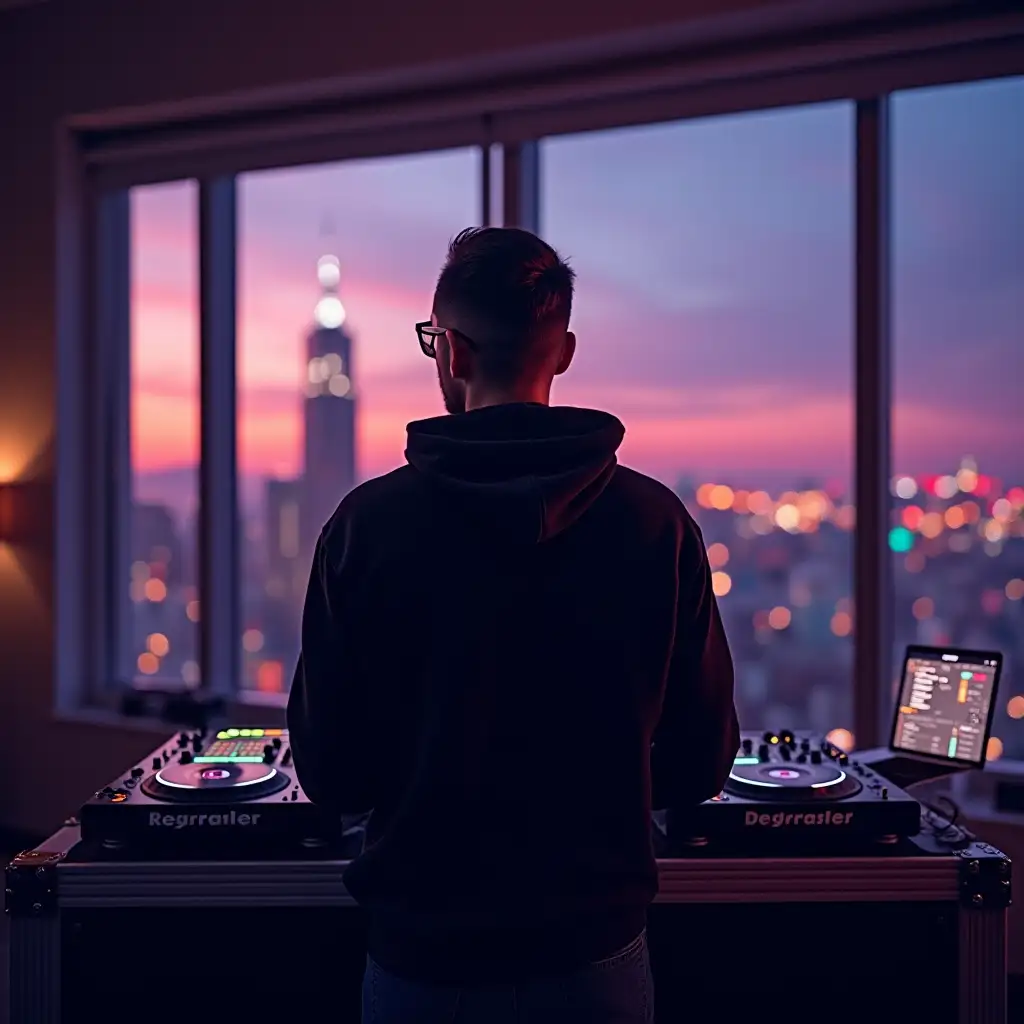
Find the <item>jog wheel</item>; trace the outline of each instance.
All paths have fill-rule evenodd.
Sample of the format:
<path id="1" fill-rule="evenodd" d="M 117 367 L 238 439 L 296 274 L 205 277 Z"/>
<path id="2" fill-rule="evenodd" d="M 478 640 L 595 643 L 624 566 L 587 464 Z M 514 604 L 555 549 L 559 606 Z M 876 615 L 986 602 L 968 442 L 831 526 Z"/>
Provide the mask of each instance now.
<path id="1" fill-rule="evenodd" d="M 792 802 L 841 800 L 859 792 L 862 787 L 860 781 L 849 775 L 833 762 L 814 764 L 767 762 L 734 764 L 724 790 L 733 795 L 769 802 Z"/>
<path id="2" fill-rule="evenodd" d="M 146 795 L 160 800 L 176 802 L 205 802 L 215 799 L 222 802 L 247 801 L 268 796 L 287 788 L 291 778 L 268 763 L 235 762 L 182 763 L 174 762 L 166 765 L 143 782 L 140 788 Z"/>

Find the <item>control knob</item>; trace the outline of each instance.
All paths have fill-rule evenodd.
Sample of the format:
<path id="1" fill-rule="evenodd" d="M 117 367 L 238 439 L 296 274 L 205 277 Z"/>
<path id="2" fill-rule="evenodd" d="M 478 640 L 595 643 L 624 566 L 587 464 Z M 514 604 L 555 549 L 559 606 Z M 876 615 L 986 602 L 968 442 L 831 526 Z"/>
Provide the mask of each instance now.
<path id="1" fill-rule="evenodd" d="M 822 764 L 822 752 L 819 750 L 815 750 L 810 752 L 810 757 L 811 763 L 816 764 Z"/>
<path id="2" fill-rule="evenodd" d="M 263 759 L 265 763 L 271 763 L 275 759 L 277 752 L 276 748 L 270 744 L 265 744 L 263 751 L 264 756 Z"/>
<path id="3" fill-rule="evenodd" d="M 758 749 L 758 758 L 762 761 L 768 761 L 770 756 L 770 749 L 767 743 L 762 743 Z"/>
<path id="4" fill-rule="evenodd" d="M 281 759 L 281 765 L 286 766 L 290 765 L 292 760 L 292 753 L 290 747 L 285 749 L 284 753 Z"/>
<path id="5" fill-rule="evenodd" d="M 742 740 L 742 744 L 741 745 L 744 752 L 748 754 L 751 753 L 753 746 L 753 742 L 749 737 Z"/>
<path id="6" fill-rule="evenodd" d="M 789 761 L 791 758 L 791 751 L 789 745 L 785 745 L 780 747 L 780 755 L 784 761 Z"/>
<path id="7" fill-rule="evenodd" d="M 188 764 L 193 762 L 193 756 L 192 752 L 186 749 L 181 752 L 179 759 L 179 764 Z"/>
<path id="8" fill-rule="evenodd" d="M 130 774 L 132 778 L 137 779 L 141 777 L 145 774 L 144 769 L 140 767 L 135 767 L 131 770 Z"/>
<path id="9" fill-rule="evenodd" d="M 794 734 L 789 730 L 785 730 L 780 733 L 780 739 L 783 744 L 790 746 L 794 745 L 795 741 Z"/>
<path id="10" fill-rule="evenodd" d="M 161 768 L 164 762 L 161 757 L 157 756 L 153 758 L 151 766 L 152 770 L 157 771 Z"/>

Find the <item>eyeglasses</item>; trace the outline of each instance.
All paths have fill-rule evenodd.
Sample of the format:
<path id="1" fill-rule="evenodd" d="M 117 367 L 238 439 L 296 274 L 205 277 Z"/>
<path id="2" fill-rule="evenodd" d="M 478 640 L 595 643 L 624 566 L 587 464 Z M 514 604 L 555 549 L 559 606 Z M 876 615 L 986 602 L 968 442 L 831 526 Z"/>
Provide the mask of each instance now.
<path id="1" fill-rule="evenodd" d="M 462 332 L 457 330 L 433 325 L 431 321 L 417 322 L 415 326 L 418 341 L 421 349 L 425 356 L 432 359 L 436 358 L 436 338 L 448 332 L 458 334 L 473 351 L 478 348 L 477 344 Z"/>

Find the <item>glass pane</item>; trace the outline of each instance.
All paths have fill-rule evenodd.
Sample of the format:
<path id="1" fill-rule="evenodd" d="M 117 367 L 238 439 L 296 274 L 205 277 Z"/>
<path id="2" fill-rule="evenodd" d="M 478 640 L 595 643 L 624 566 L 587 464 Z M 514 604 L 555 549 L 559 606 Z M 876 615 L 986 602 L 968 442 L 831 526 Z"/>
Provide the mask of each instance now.
<path id="1" fill-rule="evenodd" d="M 736 665 L 740 722 L 745 729 L 851 729 L 851 578 L 852 110 L 840 104 L 547 140 L 542 154 L 543 232 L 578 271 L 578 292 L 572 322 L 580 343 L 574 366 L 556 385 L 557 402 L 606 408 L 621 417 L 627 429 L 622 461 L 675 487 L 702 527 Z"/>
<path id="2" fill-rule="evenodd" d="M 481 217 L 479 151 L 467 150 L 248 174 L 239 180 L 239 451 L 241 504 L 245 530 L 242 560 L 243 687 L 269 695 L 288 690 L 298 648 L 300 614 L 315 538 L 343 495 L 358 482 L 404 463 L 405 423 L 441 412 L 434 367 L 420 352 L 413 324 L 429 317 L 434 283 L 451 237 Z"/>
<path id="3" fill-rule="evenodd" d="M 893 100 L 894 333 L 895 381 L 893 515 L 890 539 L 894 559 L 896 663 L 909 642 L 1002 650 L 1007 658 L 988 756 L 1024 757 L 1024 401 L 1024 189 L 1024 78 L 902 93 Z"/>
<path id="4" fill-rule="evenodd" d="M 131 192 L 131 464 L 132 468 L 131 575 L 132 622 L 123 658 L 138 685 L 198 685 L 196 517 L 198 502 L 199 424 L 199 322 L 197 192 L 194 181 L 136 188 Z"/>

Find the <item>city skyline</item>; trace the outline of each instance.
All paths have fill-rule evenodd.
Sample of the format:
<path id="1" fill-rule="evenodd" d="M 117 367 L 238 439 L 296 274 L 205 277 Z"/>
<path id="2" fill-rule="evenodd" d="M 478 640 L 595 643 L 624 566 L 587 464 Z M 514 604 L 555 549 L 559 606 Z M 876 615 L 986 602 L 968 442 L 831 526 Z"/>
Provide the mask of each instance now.
<path id="1" fill-rule="evenodd" d="M 748 728 L 852 729 L 853 638 L 857 632 L 853 564 L 854 121 L 852 104 L 840 103 L 548 139 L 541 142 L 541 232 L 577 269 L 577 362 L 554 388 L 554 402 L 607 408 L 627 425 L 621 461 L 662 479 L 682 497 L 701 527 L 735 667 L 740 718 Z M 288 689 L 316 525 L 351 485 L 402 463 L 407 421 L 443 413 L 434 366 L 420 352 L 412 325 L 428 316 L 434 282 L 452 236 L 479 217 L 479 152 L 466 150 L 244 174 L 238 178 L 238 394 L 240 687 L 276 699 Z M 1023 631 L 1024 407 L 1017 397 L 1024 363 L 1024 138 L 1008 128 L 1024 119 L 1024 79 L 899 95 L 893 102 L 893 477 L 891 514 L 894 665 L 907 642 L 1004 650 L 1008 668 L 990 755 L 1024 756 Z M 120 644 L 126 675 L 142 685 L 200 684 L 198 500 L 198 248 L 194 183 L 133 189 L 132 621 Z M 316 265 L 327 252 L 338 258 L 347 341 L 310 333 L 320 293 Z M 324 350 L 336 356 L 349 415 L 304 418 L 303 403 Z M 353 426 L 357 437 L 356 473 L 350 455 Z"/>
<path id="2" fill-rule="evenodd" d="M 581 339 L 577 364 L 555 387 L 554 402 L 605 406 L 621 416 L 628 430 L 622 460 L 670 481 L 682 472 L 758 485 L 792 476 L 849 482 L 852 451 L 852 114 L 847 104 L 830 105 L 548 140 L 543 145 L 542 233 L 572 260 L 580 277 L 573 325 Z M 240 179 L 239 298 L 240 471 L 247 477 L 295 475 L 301 455 L 302 347 L 317 296 L 315 261 L 330 246 L 341 256 L 341 294 L 352 330 L 360 392 L 359 477 L 374 475 L 401 463 L 406 421 L 442 413 L 433 367 L 418 352 L 411 325 L 428 314 L 433 282 L 450 236 L 476 220 L 478 171 L 476 151 L 463 151 L 245 175 Z M 967 453 L 997 477 L 1022 477 L 1017 445 L 1024 421 L 1013 387 L 1021 352 L 1024 203 L 1012 185 L 1024 174 L 1024 142 L 1002 129 L 1024 106 L 1024 82 L 1013 80 L 898 96 L 894 112 L 894 471 L 915 474 L 935 472 Z M 198 453 L 196 284 L 193 186 L 177 184 L 135 191 L 133 467 L 139 476 L 192 466 Z M 323 239 L 317 229 L 327 212 L 338 226 L 335 239 Z M 967 402 L 955 401 L 967 373 L 979 379 Z M 748 161 L 756 154 L 762 165 L 753 176 Z"/>

